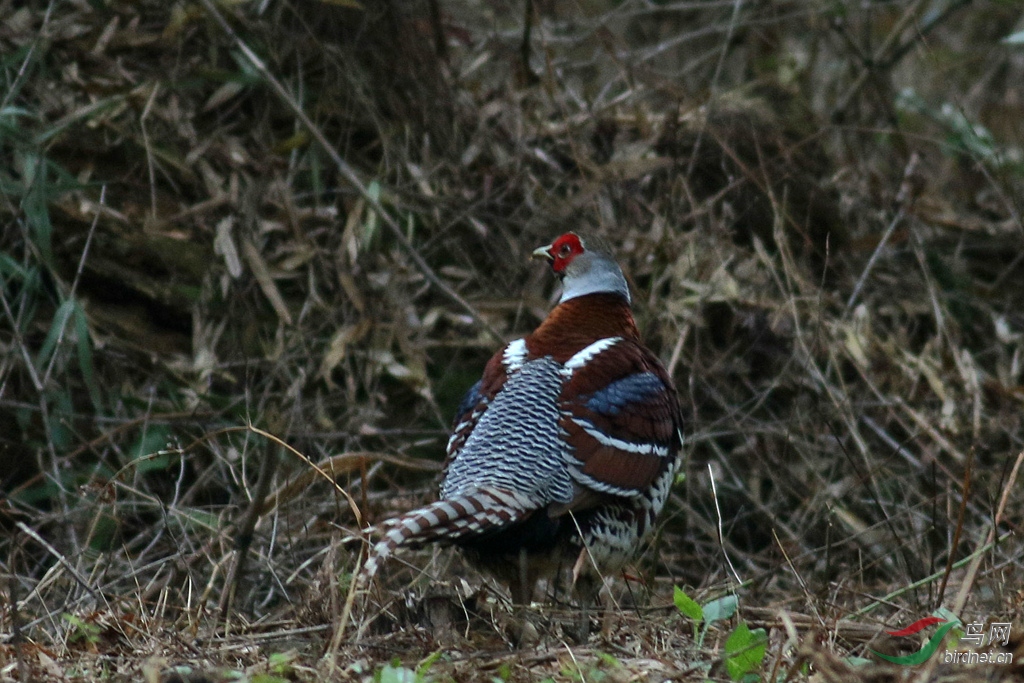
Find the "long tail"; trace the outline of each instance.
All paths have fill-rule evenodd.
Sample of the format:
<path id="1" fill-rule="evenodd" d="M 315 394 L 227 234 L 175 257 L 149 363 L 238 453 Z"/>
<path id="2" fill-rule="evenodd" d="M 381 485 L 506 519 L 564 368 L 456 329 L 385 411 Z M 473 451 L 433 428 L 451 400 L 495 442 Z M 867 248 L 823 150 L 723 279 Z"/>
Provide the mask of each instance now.
<path id="1" fill-rule="evenodd" d="M 495 489 L 476 489 L 466 493 L 442 500 L 381 523 L 365 531 L 373 535 L 383 534 L 383 538 L 372 547 L 357 579 L 357 588 L 361 589 L 367 587 L 382 564 L 399 546 L 437 541 L 452 541 L 498 529 L 520 520 L 537 508 L 537 504 L 521 494 Z"/>

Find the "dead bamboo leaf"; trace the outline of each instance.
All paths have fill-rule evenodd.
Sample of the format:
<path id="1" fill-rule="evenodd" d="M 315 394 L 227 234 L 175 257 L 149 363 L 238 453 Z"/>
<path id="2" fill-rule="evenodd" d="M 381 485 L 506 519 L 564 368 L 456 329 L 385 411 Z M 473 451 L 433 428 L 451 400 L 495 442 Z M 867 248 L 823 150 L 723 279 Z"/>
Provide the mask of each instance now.
<path id="1" fill-rule="evenodd" d="M 372 327 L 372 323 L 366 318 L 356 324 L 343 327 L 335 333 L 321 362 L 317 377 L 323 379 L 328 386 L 333 389 L 335 385 L 330 375 L 345 357 L 349 346 L 362 340 Z"/>
<path id="2" fill-rule="evenodd" d="M 366 309 L 366 302 L 353 277 L 349 273 L 342 271 L 338 271 L 338 281 L 347 296 L 357 311 L 361 314 L 365 313 Z"/>
<path id="3" fill-rule="evenodd" d="M 253 244 L 247 240 L 243 240 L 242 245 L 244 257 L 249 266 L 261 289 L 282 322 L 288 325 L 292 325 L 292 318 L 263 258 Z"/>
<path id="4" fill-rule="evenodd" d="M 216 108 L 230 100 L 243 91 L 245 87 L 241 82 L 232 80 L 225 83 L 218 87 L 205 103 L 203 107 L 204 112 L 209 111 Z"/>
<path id="5" fill-rule="evenodd" d="M 232 278 L 237 279 L 242 273 L 242 268 L 236 245 L 231 233 L 234 223 L 234 217 L 229 215 L 217 223 L 214 244 L 214 252 L 222 256 L 229 274 Z"/>

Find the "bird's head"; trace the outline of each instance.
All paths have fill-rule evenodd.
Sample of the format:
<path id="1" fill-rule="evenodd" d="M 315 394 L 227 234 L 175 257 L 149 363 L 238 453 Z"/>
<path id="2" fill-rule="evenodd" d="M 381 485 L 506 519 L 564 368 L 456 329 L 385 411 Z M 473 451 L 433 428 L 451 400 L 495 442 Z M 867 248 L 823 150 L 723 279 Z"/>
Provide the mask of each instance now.
<path id="1" fill-rule="evenodd" d="M 599 246 L 591 246 L 573 231 L 560 236 L 552 243 L 534 250 L 532 254 L 534 258 L 542 258 L 549 261 L 553 272 L 562 280 L 563 290 L 560 303 L 581 295 L 596 293 L 616 293 L 622 295 L 629 303 L 630 297 L 628 286 L 620 268 L 607 250 Z"/>
<path id="2" fill-rule="evenodd" d="M 533 257 L 546 259 L 550 261 L 552 270 L 561 277 L 565 275 L 568 268 L 576 258 L 586 252 L 583 240 L 575 233 L 569 232 L 562 235 L 550 244 L 539 248 L 533 251 Z"/>

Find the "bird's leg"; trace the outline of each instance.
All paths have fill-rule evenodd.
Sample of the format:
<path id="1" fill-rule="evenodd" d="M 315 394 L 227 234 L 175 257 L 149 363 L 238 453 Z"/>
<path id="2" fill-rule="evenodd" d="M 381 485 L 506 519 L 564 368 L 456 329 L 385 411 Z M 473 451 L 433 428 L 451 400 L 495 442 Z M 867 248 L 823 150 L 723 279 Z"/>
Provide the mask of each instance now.
<path id="1" fill-rule="evenodd" d="M 539 634 L 536 627 L 529 619 L 529 610 L 533 595 L 536 578 L 530 572 L 527 554 L 525 549 L 520 549 L 516 570 L 512 572 L 508 580 L 509 588 L 512 601 L 512 622 L 507 629 L 507 633 L 511 641 L 518 646 L 532 645 L 539 641 Z"/>
<path id="2" fill-rule="evenodd" d="M 578 604 L 578 608 L 576 627 L 573 635 L 579 644 L 587 643 L 591 626 L 590 617 L 592 609 L 597 605 L 599 596 L 603 583 L 600 577 L 593 574 L 589 573 L 579 576 L 575 584 L 574 590 Z"/>
<path id="3" fill-rule="evenodd" d="M 525 606 L 529 606 L 532 601 L 533 584 L 530 576 L 528 560 L 526 549 L 520 549 L 518 560 L 518 595 L 513 596 L 513 600 L 518 600 L 521 605 Z"/>
<path id="4" fill-rule="evenodd" d="M 587 563 L 590 558 L 588 549 L 584 544 L 571 570 L 571 582 L 572 592 L 576 598 L 578 609 L 576 626 L 574 636 L 578 643 L 584 643 L 588 640 L 590 626 L 589 611 L 596 593 L 593 586 L 593 578 L 589 573 L 585 573 Z"/>

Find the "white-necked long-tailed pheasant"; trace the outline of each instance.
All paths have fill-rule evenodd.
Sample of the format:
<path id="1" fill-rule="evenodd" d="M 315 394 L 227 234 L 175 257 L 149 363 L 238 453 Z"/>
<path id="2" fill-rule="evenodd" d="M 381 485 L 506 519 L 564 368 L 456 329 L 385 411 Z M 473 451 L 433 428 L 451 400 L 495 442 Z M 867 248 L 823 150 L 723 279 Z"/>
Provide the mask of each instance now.
<path id="1" fill-rule="evenodd" d="M 670 490 L 681 450 L 681 416 L 672 380 L 656 356 L 642 344 L 632 313 L 626 279 L 610 254 L 587 243 L 574 233 L 567 233 L 533 253 L 548 260 L 564 287 L 559 303 L 532 335 L 508 343 L 489 360 L 481 380 L 469 390 L 457 412 L 438 501 L 377 525 L 373 530 L 383 536 L 371 549 L 359 579 L 365 585 L 397 547 L 436 541 L 459 545 L 469 560 L 510 584 L 514 600 L 529 601 L 538 579 L 570 567 L 578 590 L 592 599 L 597 577 L 621 569 L 651 530 Z"/>

